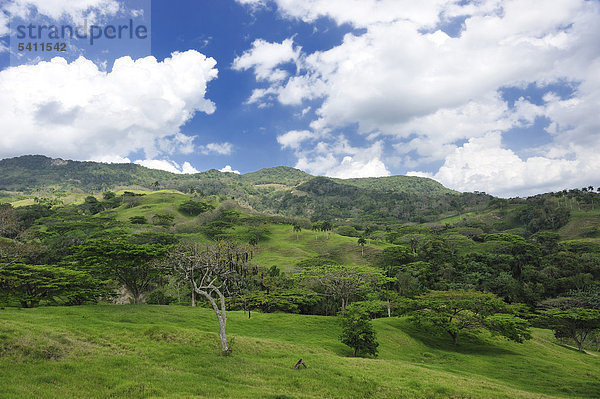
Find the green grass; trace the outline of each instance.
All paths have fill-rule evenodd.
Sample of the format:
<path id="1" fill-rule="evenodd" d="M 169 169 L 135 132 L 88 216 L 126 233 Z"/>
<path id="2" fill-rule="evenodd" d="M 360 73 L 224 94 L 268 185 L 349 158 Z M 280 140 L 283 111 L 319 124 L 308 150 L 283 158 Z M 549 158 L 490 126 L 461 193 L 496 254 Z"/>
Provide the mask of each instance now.
<path id="1" fill-rule="evenodd" d="M 376 359 L 349 358 L 350 349 L 338 342 L 339 327 L 335 318 L 329 317 L 254 313 L 251 319 L 241 312 L 229 312 L 228 332 L 233 341 L 233 356 L 225 357 L 219 355 L 216 318 L 210 310 L 171 306 L 101 306 L 36 308 L 28 310 L 8 309 L 0 311 L 0 398 L 106 398 L 111 397 L 148 398 L 152 397 L 245 398 L 495 398 L 600 397 L 600 357 L 582 354 L 554 343 L 550 331 L 535 330 L 533 340 L 521 345 L 485 335 L 463 339 L 458 347 L 451 346 L 448 337 L 431 335 L 413 328 L 402 318 L 379 319 L 374 322 L 380 344 L 380 356 Z M 293 364 L 302 357 L 309 368 L 294 371 Z"/>
<path id="2" fill-rule="evenodd" d="M 284 271 L 291 271 L 295 269 L 298 262 L 307 258 L 321 257 L 335 260 L 341 264 L 356 265 L 369 265 L 369 261 L 387 245 L 373 244 L 365 246 L 364 256 L 362 256 L 361 248 L 357 243 L 358 238 L 343 236 L 331 233 L 326 237 L 323 232 L 316 233 L 310 230 L 303 230 L 296 234 L 290 225 L 267 225 L 271 233 L 267 240 L 260 242 L 257 256 L 252 260 L 259 265 L 267 267 L 275 266 Z"/>
<path id="3" fill-rule="evenodd" d="M 566 240 L 600 238 L 600 210 L 597 209 L 593 211 L 572 211 L 569 222 L 559 230 L 560 236 L 562 240 Z"/>

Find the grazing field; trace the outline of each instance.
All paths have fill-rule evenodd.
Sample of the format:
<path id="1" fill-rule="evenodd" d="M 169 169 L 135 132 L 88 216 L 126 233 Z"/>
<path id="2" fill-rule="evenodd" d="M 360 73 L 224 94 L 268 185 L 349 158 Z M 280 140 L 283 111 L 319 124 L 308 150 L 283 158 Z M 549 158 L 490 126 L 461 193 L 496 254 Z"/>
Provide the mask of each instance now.
<path id="1" fill-rule="evenodd" d="M 534 339 L 523 344 L 512 343 L 485 334 L 463 338 L 458 348 L 452 345 L 449 337 L 432 335 L 414 328 L 403 319 L 391 318 L 374 320 L 380 344 L 378 359 L 349 358 L 351 350 L 338 341 L 339 329 L 337 318 L 332 317 L 253 313 L 251 318 L 241 312 L 229 312 L 228 332 L 233 342 L 233 356 L 220 356 L 216 319 L 212 310 L 177 306 L 133 306 L 99 305 L 93 306 L 0 310 L 0 398 L 101 398 L 112 397 L 143 398 L 162 397 L 239 398 L 491 398 L 600 397 L 600 358 L 593 353 L 583 354 L 556 343 L 550 330 L 534 330 Z M 302 357 L 309 368 L 296 370 L 292 366 Z"/>

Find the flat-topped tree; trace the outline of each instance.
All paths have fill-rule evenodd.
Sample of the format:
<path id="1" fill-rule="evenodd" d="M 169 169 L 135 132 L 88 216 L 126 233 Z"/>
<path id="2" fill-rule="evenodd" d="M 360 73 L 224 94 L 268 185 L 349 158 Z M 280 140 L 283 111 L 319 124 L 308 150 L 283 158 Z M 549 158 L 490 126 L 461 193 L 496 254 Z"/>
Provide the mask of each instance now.
<path id="1" fill-rule="evenodd" d="M 388 280 L 381 270 L 373 267 L 361 266 L 331 265 L 316 265 L 305 268 L 295 276 L 300 280 L 302 284 L 320 293 L 325 296 L 329 296 L 341 301 L 341 314 L 344 314 L 346 307 L 352 298 L 358 296 L 362 296 L 377 289 L 381 285 L 386 283 Z"/>
<path id="2" fill-rule="evenodd" d="M 165 246 L 158 244 L 137 244 L 130 242 L 131 237 L 119 237 L 111 239 L 107 238 L 94 239 L 74 248 L 73 260 L 77 262 L 81 268 L 100 278 L 113 280 L 125 287 L 133 298 L 135 304 L 141 303 L 143 295 L 156 287 L 164 278 L 164 269 L 157 264 L 157 260 L 164 256 L 166 252 Z"/>
<path id="3" fill-rule="evenodd" d="M 224 354 L 231 354 L 231 349 L 228 345 L 226 334 L 227 319 L 225 297 L 237 288 L 239 283 L 248 273 L 247 265 L 252 255 L 251 247 L 244 245 L 239 246 L 225 241 L 218 242 L 204 246 L 196 244 L 188 244 L 182 245 L 171 251 L 168 260 L 182 279 L 190 282 L 194 291 L 205 298 L 211 305 L 217 317 L 219 324 L 219 335 L 221 342 L 221 347 Z"/>
<path id="4" fill-rule="evenodd" d="M 495 334 L 503 336 L 508 339 L 519 343 L 531 338 L 529 330 L 529 323 L 513 314 L 514 310 L 494 294 L 474 291 L 432 291 L 418 297 L 414 302 L 414 309 L 410 314 L 410 319 L 418 325 L 448 333 L 452 338 L 454 345 L 458 345 L 458 337 L 461 332 L 471 330 L 487 330 Z"/>

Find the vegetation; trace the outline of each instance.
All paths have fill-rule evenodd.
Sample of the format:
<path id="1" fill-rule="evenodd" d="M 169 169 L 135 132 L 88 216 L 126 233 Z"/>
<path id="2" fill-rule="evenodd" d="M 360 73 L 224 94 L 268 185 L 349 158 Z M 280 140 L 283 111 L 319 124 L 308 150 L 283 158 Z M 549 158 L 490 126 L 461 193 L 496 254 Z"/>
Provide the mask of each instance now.
<path id="1" fill-rule="evenodd" d="M 534 329 L 532 340 L 519 344 L 481 334 L 463 339 L 458 347 L 430 332 L 419 330 L 402 318 L 384 318 L 371 321 L 379 343 L 377 360 L 351 357 L 353 350 L 339 341 L 341 328 L 336 317 L 257 313 L 250 319 L 241 311 L 228 313 L 228 332 L 235 340 L 233 357 L 221 357 L 213 310 L 180 306 L 95 305 L 76 307 L 49 307 L 19 310 L 10 308 L 0 311 L 0 366 L 1 398 L 77 397 L 94 398 L 117 397 L 198 397 L 203 398 L 278 397 L 301 398 L 329 397 L 334 398 L 439 398 L 458 397 L 481 398 L 587 398 L 600 396 L 600 357 L 588 356 L 556 344 L 550 331 Z M 301 356 L 308 368 L 296 370 L 292 367 Z"/>
<path id="2" fill-rule="evenodd" d="M 67 365 L 82 364 L 97 372 L 98 380 L 75 381 L 58 372 L 52 384 L 64 387 L 59 396 L 176 396 L 237 397 L 267 389 L 263 396 L 318 397 L 527 397 L 600 395 L 594 374 L 578 374 L 582 369 L 594 370 L 597 360 L 569 348 L 588 353 L 598 348 L 600 330 L 600 194 L 588 187 L 526 198 L 498 199 L 483 193 L 455 193 L 430 180 L 404 177 L 344 180 L 315 177 L 291 168 L 278 167 L 241 176 L 212 170 L 188 177 L 126 166 L 71 162 L 39 157 L 24 157 L 0 162 L 0 293 L 0 363 L 9 362 L 26 375 L 20 378 L 31 394 L 11 386 L 8 396 L 48 397 L 47 387 L 27 378 Z M 117 371 L 129 366 L 143 371 L 138 384 L 98 369 L 112 366 Z M 188 384 L 190 374 L 207 380 L 205 392 Z M 292 369 L 300 357 L 308 364 L 308 369 Z M 557 374 L 558 365 L 570 368 L 572 375 Z M 22 308 L 23 321 L 17 321 L 15 308 Z M 63 324 L 51 322 L 50 314 L 62 318 Z M 139 356 L 140 347 L 149 351 L 150 357 Z M 505 360 L 508 368 L 498 366 L 498 356 Z M 348 359 L 351 354 L 369 359 Z M 458 377 L 463 385 L 450 384 Z M 107 303 L 137 305 L 119 307 Z"/>
<path id="3" fill-rule="evenodd" d="M 348 306 L 345 313 L 341 317 L 342 332 L 340 337 L 341 342 L 353 349 L 353 356 L 362 355 L 369 355 L 376 356 L 379 344 L 376 340 L 376 334 L 371 323 L 368 311 L 357 302 Z"/>
<path id="4" fill-rule="evenodd" d="M 567 310 L 556 309 L 546 310 L 541 313 L 540 318 L 543 324 L 553 329 L 557 338 L 568 338 L 574 340 L 577 344 L 579 352 L 583 351 L 583 346 L 589 334 L 596 330 L 600 329 L 600 311 L 594 309 L 576 308 L 572 308 Z"/>
<path id="5" fill-rule="evenodd" d="M 454 345 L 458 345 L 458 337 L 463 331 L 485 329 L 520 343 L 531 337 L 528 328 L 530 323 L 510 313 L 510 309 L 504 302 L 492 294 L 469 291 L 433 291 L 419 297 L 418 301 L 414 305 L 417 309 L 411 312 L 411 319 L 418 325 L 438 329 L 449 334 Z"/>

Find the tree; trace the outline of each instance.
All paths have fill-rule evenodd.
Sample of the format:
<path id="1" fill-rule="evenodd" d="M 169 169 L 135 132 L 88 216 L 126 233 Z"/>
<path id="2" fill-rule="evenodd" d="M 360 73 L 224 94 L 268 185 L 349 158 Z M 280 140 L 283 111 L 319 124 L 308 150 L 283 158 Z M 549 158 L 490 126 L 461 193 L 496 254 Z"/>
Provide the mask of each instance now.
<path id="1" fill-rule="evenodd" d="M 130 223 L 135 224 L 147 224 L 147 218 L 144 216 L 133 216 L 129 218 Z"/>
<path id="2" fill-rule="evenodd" d="M 553 329 L 557 338 L 568 338 L 573 339 L 576 343 L 580 352 L 583 352 L 583 345 L 588 335 L 596 330 L 600 329 L 600 310 L 581 308 L 580 307 L 567 309 L 552 309 L 541 311 L 539 320 L 541 321 L 542 326 Z"/>
<path id="3" fill-rule="evenodd" d="M 179 212 L 185 215 L 190 216 L 197 216 L 215 208 L 211 205 L 203 202 L 190 199 L 181 204 L 178 208 Z"/>
<path id="4" fill-rule="evenodd" d="M 231 354 L 231 349 L 228 345 L 226 334 L 227 317 L 225 296 L 235 290 L 240 278 L 245 277 L 248 272 L 247 263 L 250 259 L 251 251 L 248 246 L 236 246 L 229 242 L 221 241 L 201 249 L 197 244 L 189 244 L 180 246 L 170 252 L 168 260 L 182 279 L 191 283 L 193 290 L 204 297 L 211 305 L 217 317 L 219 325 L 219 335 L 221 342 L 221 349 L 224 354 Z"/>
<path id="5" fill-rule="evenodd" d="M 320 224 L 318 223 L 313 223 L 311 226 L 311 230 L 315 232 L 315 240 L 319 239 L 318 238 L 318 232 L 320 229 Z"/>
<path id="6" fill-rule="evenodd" d="M 82 268 L 101 278 L 114 280 L 126 288 L 132 296 L 135 304 L 142 303 L 142 295 L 152 290 L 164 279 L 164 270 L 155 262 L 166 254 L 166 250 L 163 245 L 155 244 L 133 244 L 122 237 L 113 240 L 104 238 L 91 240 L 75 248 L 74 260 L 78 262 Z"/>
<path id="7" fill-rule="evenodd" d="M 330 221 L 323 221 L 321 224 L 321 228 L 322 230 L 325 234 L 328 239 L 329 237 L 329 233 L 332 229 L 333 227 Z"/>
<path id="8" fill-rule="evenodd" d="M 358 266 L 334 265 L 321 265 L 317 266 L 310 266 L 297 274 L 297 278 L 301 279 L 303 283 L 321 291 L 324 295 L 333 297 L 341 301 L 341 313 L 344 314 L 347 305 L 352 297 L 373 290 L 385 277 L 381 271 L 372 267 Z"/>
<path id="9" fill-rule="evenodd" d="M 172 226 L 175 218 L 174 215 L 169 214 L 165 213 L 156 213 L 152 218 L 153 224 L 159 226 L 168 227 Z"/>
<path id="10" fill-rule="evenodd" d="M 345 313 L 341 318 L 342 332 L 340 336 L 341 342 L 353 349 L 353 356 L 362 355 L 370 355 L 377 356 L 377 348 L 379 344 L 376 340 L 376 334 L 371 323 L 368 311 L 361 304 L 353 303 L 348 306 Z"/>
<path id="11" fill-rule="evenodd" d="M 103 194 L 103 200 L 108 201 L 113 199 L 116 198 L 116 194 L 114 192 L 110 191 L 105 191 Z"/>
<path id="12" fill-rule="evenodd" d="M 298 234 L 302 229 L 300 225 L 296 224 L 293 225 L 293 230 L 296 234 L 297 241 L 299 239 Z"/>
<path id="13" fill-rule="evenodd" d="M 80 207 L 86 214 L 90 214 L 93 215 L 98 213 L 104 210 L 104 208 L 102 204 L 93 196 L 89 196 L 84 199 L 84 204 L 80 205 Z"/>
<path id="14" fill-rule="evenodd" d="M 509 306 L 494 294 L 471 291 L 432 291 L 416 299 L 414 309 L 411 313 L 411 320 L 420 326 L 429 327 L 448 333 L 451 337 L 454 345 L 458 345 L 458 335 L 465 330 L 477 330 L 484 329 L 503 336 L 510 340 L 521 342 L 531 338 L 528 329 L 529 325 L 527 321 L 513 315 Z"/>
<path id="15" fill-rule="evenodd" d="M 365 257 L 364 256 L 364 247 L 366 243 L 366 239 L 363 237 L 359 237 L 358 240 L 358 245 L 362 246 L 361 247 L 361 256 Z"/>
<path id="16" fill-rule="evenodd" d="M 18 234 L 20 230 L 19 221 L 16 213 L 13 207 L 9 204 L 0 204 L 0 237 L 15 238 Z"/>
<path id="17" fill-rule="evenodd" d="M 80 304 L 88 300 L 93 300 L 107 293 L 101 289 L 101 282 L 83 271 L 78 271 L 56 266 L 38 265 L 14 264 L 0 270 L 0 286 L 6 294 L 8 300 L 14 300 L 20 303 L 22 307 L 27 308 L 35 307 L 43 300 L 56 301 L 58 297 L 63 297 L 63 302 L 67 304 Z"/>
<path id="18" fill-rule="evenodd" d="M 24 243 L 14 240 L 0 239 L 0 270 L 5 268 L 16 263 L 23 262 L 24 258 L 28 257 L 32 255 L 36 252 L 36 248 L 29 244 Z"/>

